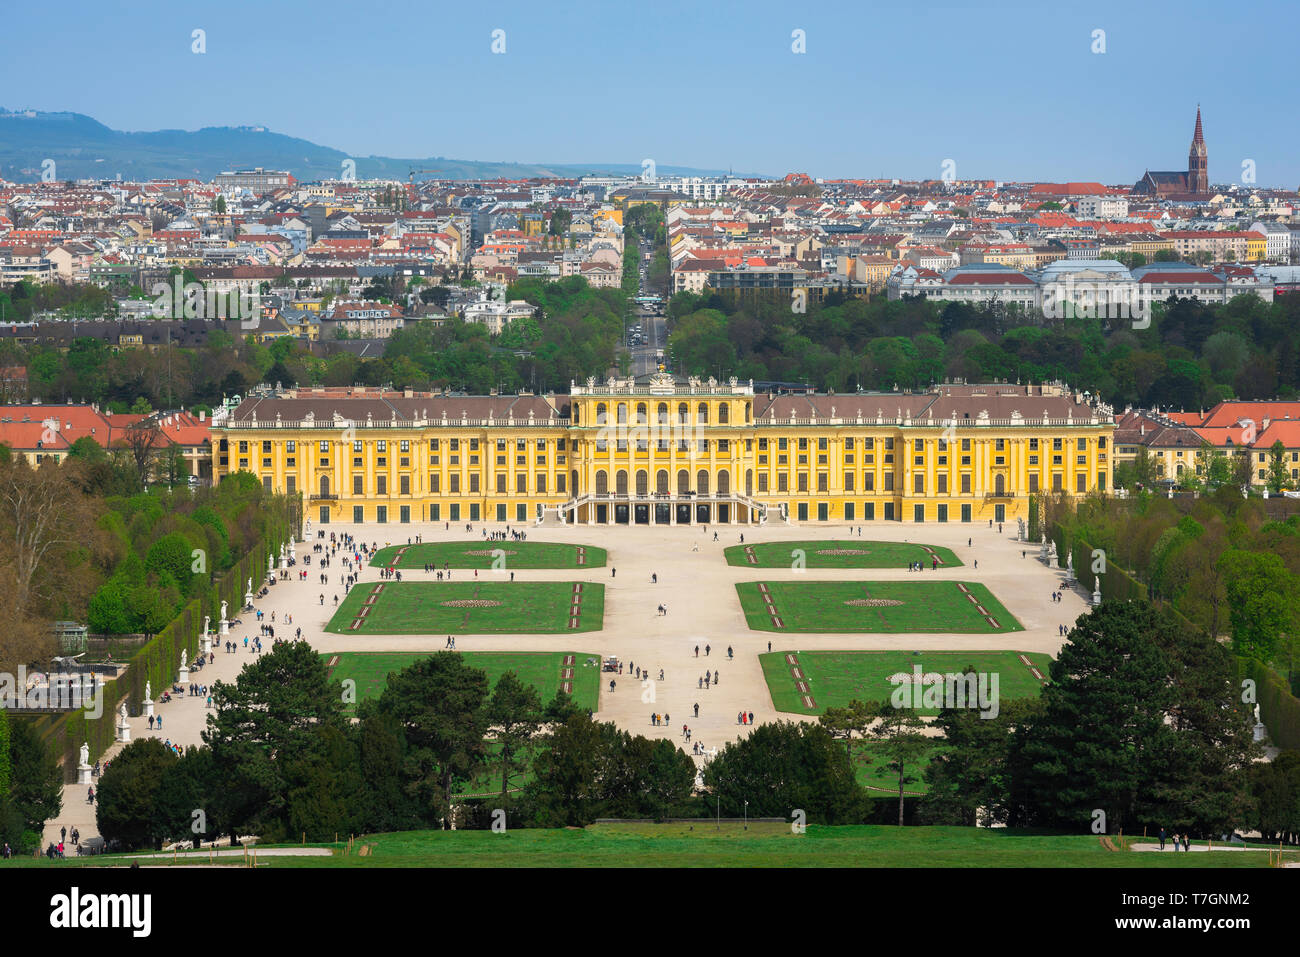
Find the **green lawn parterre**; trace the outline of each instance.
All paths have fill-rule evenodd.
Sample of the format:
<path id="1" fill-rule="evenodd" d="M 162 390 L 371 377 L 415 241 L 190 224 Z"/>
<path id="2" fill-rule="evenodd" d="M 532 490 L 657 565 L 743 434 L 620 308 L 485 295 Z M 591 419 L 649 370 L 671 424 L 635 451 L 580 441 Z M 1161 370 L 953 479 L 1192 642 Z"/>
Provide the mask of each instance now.
<path id="1" fill-rule="evenodd" d="M 426 542 L 409 545 L 393 545 L 378 550 L 370 562 L 371 566 L 405 569 L 422 569 L 429 563 L 439 570 L 446 565 L 453 569 L 492 569 L 496 550 L 503 552 L 504 569 L 556 569 L 604 567 L 606 563 L 606 550 L 597 547 L 562 543 L 497 541 Z"/>
<path id="2" fill-rule="evenodd" d="M 502 582 L 482 580 L 445 582 L 413 581 L 364 582 L 352 588 L 325 629 L 338 634 L 406 634 L 441 635 L 520 633 L 571 633 L 601 630 L 603 623 L 604 584 L 585 582 Z M 579 622 L 576 628 L 569 627 L 574 585 L 582 584 Z M 383 586 L 360 625 L 353 629 L 354 620 L 379 585 Z M 500 603 L 489 607 L 447 606 L 445 602 L 487 601 Z"/>
<path id="3" fill-rule="evenodd" d="M 760 663 L 777 711 L 808 715 L 821 715 L 829 708 L 845 707 L 854 699 L 870 702 L 887 701 L 899 686 L 890 682 L 889 677 L 901 673 L 912 674 L 915 666 L 920 665 L 924 673 L 959 674 L 969 665 L 979 672 L 998 674 L 998 696 L 1000 701 L 1037 696 L 1043 685 L 1019 659 L 1021 653 L 1013 651 L 926 651 L 918 653 L 898 651 L 784 651 L 760 654 Z M 804 703 L 786 658 L 786 654 L 793 654 L 816 706 L 810 709 Z M 1030 661 L 1046 678 L 1052 658 L 1043 653 L 1024 653 Z M 937 714 L 937 709 L 920 707 L 917 713 L 927 716 Z"/>
<path id="4" fill-rule="evenodd" d="M 471 652 L 460 652 L 466 665 L 485 671 L 492 689 L 505 672 L 512 671 L 523 682 L 536 688 L 544 704 L 550 701 L 560 689 L 563 661 L 568 654 L 574 657 L 571 698 L 578 707 L 597 711 L 600 676 L 600 656 L 586 653 L 568 652 Z M 320 654 L 326 662 L 338 659 L 332 670 L 332 678 L 340 681 L 350 679 L 356 682 L 357 702 L 378 696 L 386 686 L 388 675 L 426 657 L 432 653 L 384 653 L 345 652 Z"/>
<path id="5" fill-rule="evenodd" d="M 858 539 L 838 540 L 806 540 L 731 546 L 725 549 L 724 554 L 729 565 L 759 568 L 791 568 L 801 561 L 804 568 L 906 568 L 913 562 L 922 562 L 928 570 L 937 556 L 943 568 L 959 567 L 963 564 L 950 548 L 910 543 L 870 541 Z M 854 554 L 829 554 L 837 551 L 847 551 Z M 751 552 L 755 561 L 750 561 Z"/>
<path id="6" fill-rule="evenodd" d="M 917 581 L 795 582 L 746 582 L 735 585 L 750 629 L 763 631 L 837 633 L 1004 633 L 1024 629 L 982 583 L 941 580 L 924 580 L 919 572 Z M 759 586 L 767 586 L 781 624 L 774 622 Z M 996 627 L 988 622 L 963 590 L 963 586 L 997 622 Z M 901 604 L 885 606 L 854 606 L 847 601 L 895 601 Z"/>

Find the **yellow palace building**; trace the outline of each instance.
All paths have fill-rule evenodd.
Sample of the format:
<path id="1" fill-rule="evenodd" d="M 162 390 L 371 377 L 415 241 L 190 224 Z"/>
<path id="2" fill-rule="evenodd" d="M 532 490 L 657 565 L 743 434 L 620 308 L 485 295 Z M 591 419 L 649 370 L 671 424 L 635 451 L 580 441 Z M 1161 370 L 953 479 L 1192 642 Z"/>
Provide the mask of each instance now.
<path id="1" fill-rule="evenodd" d="M 460 396 L 360 388 L 264 389 L 213 418 L 214 477 L 244 470 L 258 476 L 267 490 L 303 494 L 308 516 L 319 523 L 524 522 L 546 519 L 572 524 L 759 524 L 773 519 L 815 524 L 887 520 L 913 522 L 1002 522 L 1027 517 L 1029 497 L 1042 492 L 1076 497 L 1110 489 L 1114 424 L 1112 410 L 1058 384 L 1033 385 L 946 383 L 922 392 L 827 394 L 756 394 L 752 384 L 657 375 L 574 384 L 567 395 Z"/>

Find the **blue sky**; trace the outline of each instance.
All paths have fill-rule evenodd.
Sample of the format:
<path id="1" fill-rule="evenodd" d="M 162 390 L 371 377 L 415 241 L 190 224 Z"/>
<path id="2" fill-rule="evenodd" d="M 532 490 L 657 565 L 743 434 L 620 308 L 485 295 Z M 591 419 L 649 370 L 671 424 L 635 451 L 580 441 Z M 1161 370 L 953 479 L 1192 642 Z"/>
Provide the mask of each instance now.
<path id="1" fill-rule="evenodd" d="M 136 0 L 118 5 L 62 0 L 57 5 L 8 5 L 0 15 L 8 38 L 0 64 L 0 107 L 83 112 L 114 128 L 127 130 L 256 124 L 356 154 L 558 163 L 655 163 L 776 174 L 797 170 L 816 176 L 938 177 L 950 158 L 959 178 L 1136 181 L 1146 169 L 1184 169 L 1198 101 L 1202 106 L 1212 182 L 1239 181 L 1244 160 L 1254 160 L 1258 184 L 1295 188 L 1300 181 L 1300 133 L 1292 72 L 1300 6 L 1293 2 L 1205 3 L 988 3 L 748 2 L 408 3 L 354 0 L 190 2 Z M 206 30 L 206 54 L 191 52 L 194 29 Z M 505 30 L 505 54 L 491 52 L 495 29 Z M 1105 30 L 1105 53 L 1092 53 L 1094 30 Z M 804 31 L 806 53 L 792 52 L 795 29 Z"/>

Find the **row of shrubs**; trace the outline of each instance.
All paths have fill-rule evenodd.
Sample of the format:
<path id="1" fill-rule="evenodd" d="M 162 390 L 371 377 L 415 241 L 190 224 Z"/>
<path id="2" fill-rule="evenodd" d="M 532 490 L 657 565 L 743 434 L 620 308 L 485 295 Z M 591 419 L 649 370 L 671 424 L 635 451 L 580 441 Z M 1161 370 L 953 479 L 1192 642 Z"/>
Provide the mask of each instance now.
<path id="1" fill-rule="evenodd" d="M 213 632 L 218 630 L 221 601 L 228 602 L 227 615 L 235 615 L 241 607 L 249 577 L 257 585 L 265 576 L 269 556 L 278 554 L 281 544 L 289 540 L 291 522 L 284 516 L 276 516 L 275 520 L 268 519 L 267 537 L 257 542 L 236 565 L 196 598 L 188 603 L 169 624 L 133 654 L 122 676 L 102 683 L 102 708 L 97 717 L 86 711 L 69 712 L 41 722 L 42 736 L 59 755 L 69 781 L 74 779 L 78 753 L 83 742 L 89 745 L 91 762 L 96 761 L 115 741 L 118 709 L 125 698 L 129 714 L 139 715 L 147 682 L 155 696 L 169 688 L 177 676 L 182 650 L 187 653 L 189 661 L 194 661 L 199 653 L 204 617 L 210 617 Z"/>

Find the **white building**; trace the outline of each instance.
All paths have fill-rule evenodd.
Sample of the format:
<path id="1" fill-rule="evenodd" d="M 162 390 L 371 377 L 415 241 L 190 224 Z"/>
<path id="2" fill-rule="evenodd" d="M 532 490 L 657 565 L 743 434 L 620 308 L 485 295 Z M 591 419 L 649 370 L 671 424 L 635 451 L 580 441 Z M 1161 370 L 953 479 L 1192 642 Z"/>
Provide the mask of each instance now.
<path id="1" fill-rule="evenodd" d="M 1292 251 L 1292 230 L 1285 225 L 1274 222 L 1254 222 L 1250 227 L 1250 231 L 1264 235 L 1267 243 L 1266 255 L 1268 262 L 1283 264 L 1289 263 Z"/>
<path id="2" fill-rule="evenodd" d="M 1122 219 L 1127 217 L 1129 205 L 1128 198 L 1124 196 L 1085 196 L 1078 199 L 1076 203 L 1076 208 L 1079 216 L 1088 219 Z"/>
<path id="3" fill-rule="evenodd" d="M 536 308 L 525 300 L 516 300 L 511 302 L 493 301 L 479 301 L 466 305 L 461 316 L 466 322 L 483 322 L 491 335 L 496 335 L 504 331 L 510 322 L 516 319 L 535 315 Z"/>

